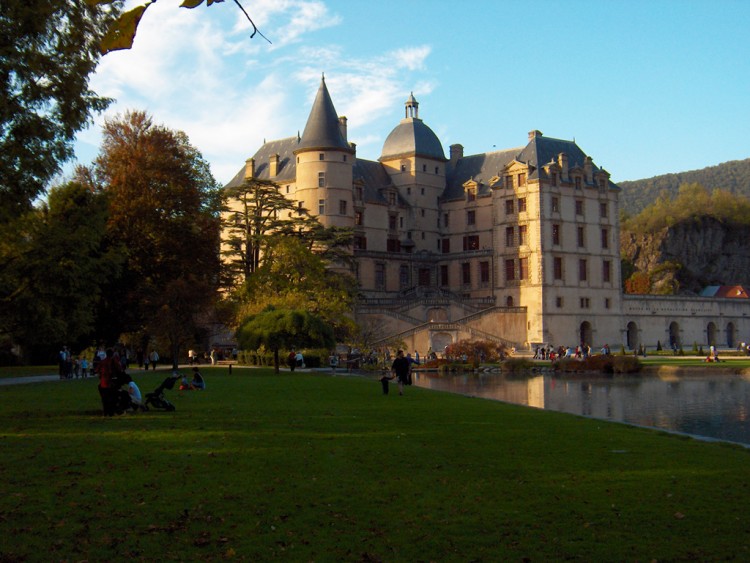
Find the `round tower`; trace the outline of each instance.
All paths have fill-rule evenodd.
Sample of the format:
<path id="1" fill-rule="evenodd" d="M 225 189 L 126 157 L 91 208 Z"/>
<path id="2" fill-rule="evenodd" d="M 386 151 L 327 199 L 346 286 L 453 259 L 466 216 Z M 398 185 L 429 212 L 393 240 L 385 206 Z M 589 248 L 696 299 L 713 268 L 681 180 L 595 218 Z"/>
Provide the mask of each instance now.
<path id="1" fill-rule="evenodd" d="M 338 117 L 323 76 L 304 131 L 294 152 L 296 160 L 296 194 L 302 205 L 318 218 L 324 226 L 353 226 L 352 182 L 355 151 L 346 139 L 346 117 Z"/>

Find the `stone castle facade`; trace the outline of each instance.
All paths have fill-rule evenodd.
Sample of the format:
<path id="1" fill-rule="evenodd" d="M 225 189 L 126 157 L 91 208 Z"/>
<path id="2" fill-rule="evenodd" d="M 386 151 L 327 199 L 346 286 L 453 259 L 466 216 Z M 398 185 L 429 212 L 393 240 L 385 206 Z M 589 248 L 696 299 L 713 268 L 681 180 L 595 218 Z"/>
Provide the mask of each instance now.
<path id="1" fill-rule="evenodd" d="M 556 345 L 587 343 L 593 347 L 663 343 L 706 342 L 707 337 L 723 339 L 720 345 L 731 344 L 741 333 L 750 334 L 742 303 L 727 303 L 724 312 L 732 319 L 724 322 L 688 311 L 683 319 L 669 299 L 640 299 L 622 295 L 620 267 L 618 185 L 573 141 L 548 138 L 536 130 L 529 133 L 524 146 L 468 156 L 460 144 L 451 145 L 446 157 L 441 141 L 419 116 L 419 103 L 411 94 L 405 103 L 404 116 L 387 137 L 378 161 L 357 158 L 356 145 L 347 139 L 347 118 L 338 116 L 323 78 L 302 135 L 266 142 L 227 185 L 232 187 L 252 177 L 275 182 L 283 194 L 311 212 L 326 226 L 351 227 L 354 233 L 355 272 L 363 296 L 355 313 L 360 323 L 377 325 L 384 336 L 396 336 L 412 350 L 441 350 L 446 344 L 462 339 L 488 339 L 522 349 L 544 343 Z M 711 336 L 707 322 L 714 323 Z"/>

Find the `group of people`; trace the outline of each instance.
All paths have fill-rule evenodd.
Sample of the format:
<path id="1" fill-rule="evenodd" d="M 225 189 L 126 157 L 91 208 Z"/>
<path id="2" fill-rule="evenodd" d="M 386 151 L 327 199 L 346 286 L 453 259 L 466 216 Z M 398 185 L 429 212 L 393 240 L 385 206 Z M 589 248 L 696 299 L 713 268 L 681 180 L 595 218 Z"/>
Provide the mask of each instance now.
<path id="1" fill-rule="evenodd" d="M 583 343 L 575 347 L 569 346 L 568 347 L 562 346 L 555 347 L 551 345 L 539 346 L 536 347 L 533 359 L 548 360 L 553 362 L 560 359 L 565 358 L 585 359 L 592 355 L 591 348 L 588 344 Z M 607 343 L 601 348 L 601 354 L 608 355 L 611 353 Z"/>
<path id="2" fill-rule="evenodd" d="M 399 391 L 399 395 L 403 395 L 404 391 L 404 387 L 412 384 L 412 370 L 414 365 L 419 363 L 409 353 L 405 355 L 403 350 L 399 349 L 396 354 L 396 358 L 392 362 L 389 374 L 383 376 L 380 380 L 381 381 L 383 394 L 389 394 L 389 381 L 396 379 Z"/>
<path id="3" fill-rule="evenodd" d="M 141 392 L 137 385 L 125 371 L 118 353 L 109 347 L 104 353 L 104 358 L 96 362 L 96 372 L 99 377 L 99 384 L 98 388 L 102 403 L 103 412 L 105 416 L 111 416 L 129 411 L 146 410 Z"/>
<path id="4" fill-rule="evenodd" d="M 295 352 L 292 348 L 287 357 L 287 364 L 291 371 L 294 371 L 296 367 L 305 368 L 304 355 L 299 351 Z"/>
<path id="5" fill-rule="evenodd" d="M 198 367 L 192 367 L 193 377 L 192 381 L 188 381 L 188 377 L 182 374 L 179 390 L 205 390 L 206 388 L 205 380 L 200 372 Z"/>

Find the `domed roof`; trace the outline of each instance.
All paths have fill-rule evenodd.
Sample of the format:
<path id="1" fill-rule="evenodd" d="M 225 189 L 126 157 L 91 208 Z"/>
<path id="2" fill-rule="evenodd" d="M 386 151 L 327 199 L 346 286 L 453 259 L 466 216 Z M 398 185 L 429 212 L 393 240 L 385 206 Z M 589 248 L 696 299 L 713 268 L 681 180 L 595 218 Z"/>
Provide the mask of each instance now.
<path id="1" fill-rule="evenodd" d="M 391 132 L 384 143 L 380 159 L 381 161 L 397 157 L 414 155 L 441 160 L 446 160 L 441 142 L 433 131 L 418 118 L 410 117 L 402 120 Z"/>

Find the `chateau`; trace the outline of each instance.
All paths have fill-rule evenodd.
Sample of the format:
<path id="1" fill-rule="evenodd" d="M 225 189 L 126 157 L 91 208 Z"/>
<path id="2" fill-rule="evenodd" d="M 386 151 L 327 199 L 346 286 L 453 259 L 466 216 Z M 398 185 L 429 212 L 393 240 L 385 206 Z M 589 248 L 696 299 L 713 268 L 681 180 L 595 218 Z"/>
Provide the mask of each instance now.
<path id="1" fill-rule="evenodd" d="M 284 195 L 312 213 L 326 226 L 351 227 L 354 231 L 355 274 L 363 296 L 355 312 L 359 323 L 377 325 L 385 336 L 398 336 L 411 349 L 441 351 L 446 344 L 462 339 L 486 339 L 524 349 L 540 344 L 565 345 L 624 346 L 708 343 L 734 347 L 738 334 L 750 335 L 749 307 L 735 300 L 667 298 L 622 295 L 620 271 L 618 185 L 573 141 L 550 138 L 531 130 L 523 146 L 468 156 L 460 144 L 452 144 L 446 157 L 441 141 L 419 116 L 419 104 L 412 94 L 405 102 L 404 116 L 387 137 L 377 162 L 357 158 L 356 145 L 347 139 L 347 118 L 338 116 L 323 78 L 302 135 L 264 143 L 226 187 L 235 186 L 252 177 L 275 182 Z"/>

